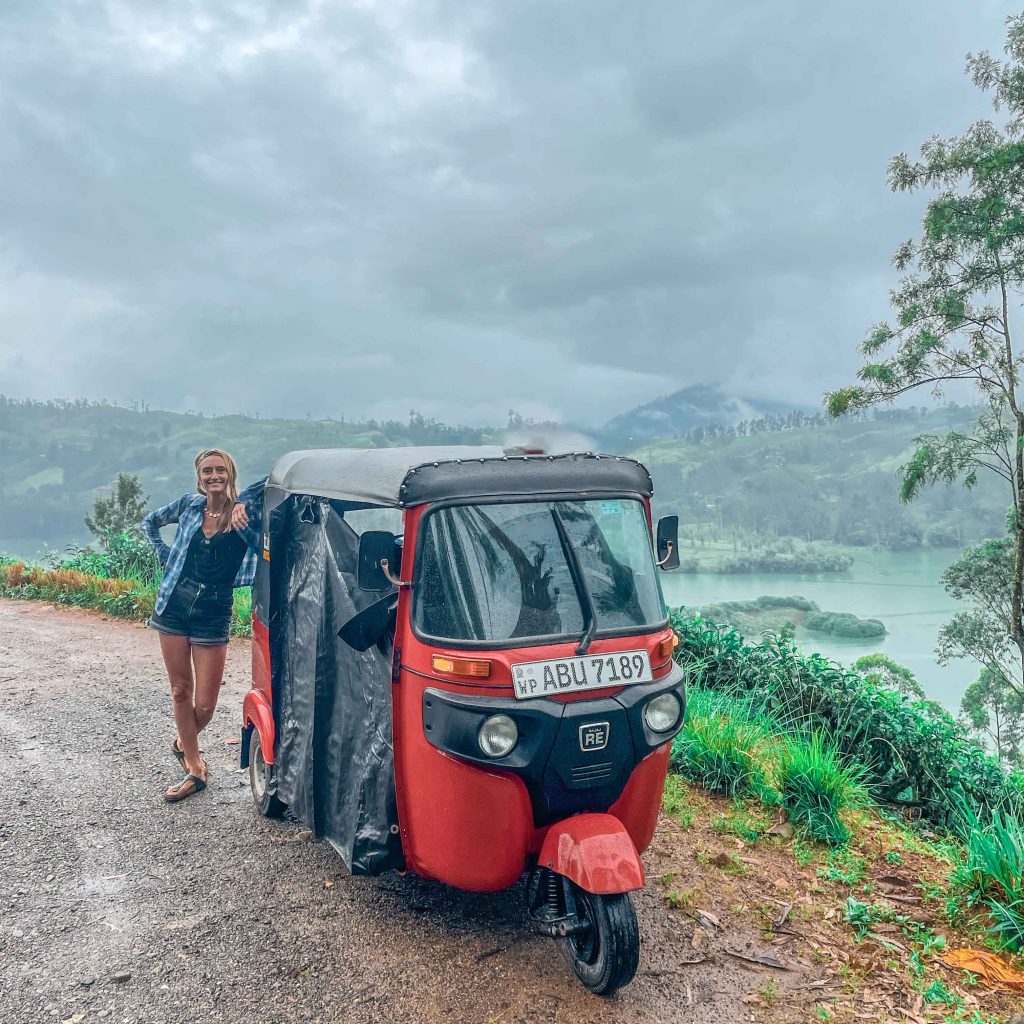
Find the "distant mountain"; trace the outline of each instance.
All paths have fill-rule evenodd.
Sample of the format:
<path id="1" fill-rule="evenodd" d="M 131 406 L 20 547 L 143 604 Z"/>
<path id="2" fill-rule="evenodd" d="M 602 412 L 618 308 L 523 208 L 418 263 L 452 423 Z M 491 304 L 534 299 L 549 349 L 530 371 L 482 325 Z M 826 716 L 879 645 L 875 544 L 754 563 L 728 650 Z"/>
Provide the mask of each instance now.
<path id="1" fill-rule="evenodd" d="M 642 442 L 681 435 L 697 427 L 716 423 L 724 426 L 771 416 L 782 416 L 794 411 L 793 405 L 758 399 L 747 399 L 725 393 L 720 387 L 708 385 L 694 385 L 634 408 L 611 419 L 600 432 L 603 442 Z M 806 406 L 802 411 L 811 412 Z"/>

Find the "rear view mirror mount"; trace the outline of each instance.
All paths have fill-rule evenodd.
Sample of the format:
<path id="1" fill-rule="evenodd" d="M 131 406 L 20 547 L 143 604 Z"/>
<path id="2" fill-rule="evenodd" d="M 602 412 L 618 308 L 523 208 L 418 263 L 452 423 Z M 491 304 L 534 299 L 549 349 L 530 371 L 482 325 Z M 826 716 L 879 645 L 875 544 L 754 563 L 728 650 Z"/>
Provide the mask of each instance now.
<path id="1" fill-rule="evenodd" d="M 387 531 L 371 531 L 361 534 L 359 542 L 357 579 L 360 590 L 372 592 L 385 592 L 400 584 L 394 569 L 400 569 L 400 549 L 395 535 Z"/>
<path id="2" fill-rule="evenodd" d="M 668 515 L 660 518 L 657 525 L 656 541 L 657 565 L 664 571 L 672 570 L 678 568 L 680 564 L 678 545 L 678 515 Z"/>

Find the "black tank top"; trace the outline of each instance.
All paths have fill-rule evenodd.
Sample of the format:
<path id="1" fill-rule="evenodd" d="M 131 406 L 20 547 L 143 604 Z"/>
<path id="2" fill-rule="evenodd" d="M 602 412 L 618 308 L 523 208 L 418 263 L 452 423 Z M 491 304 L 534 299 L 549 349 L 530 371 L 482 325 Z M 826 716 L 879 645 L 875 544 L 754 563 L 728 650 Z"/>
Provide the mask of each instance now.
<path id="1" fill-rule="evenodd" d="M 218 532 L 207 540 L 200 527 L 190 542 L 181 576 L 194 582 L 208 585 L 232 583 L 237 575 L 247 550 L 246 543 L 236 531 Z"/>

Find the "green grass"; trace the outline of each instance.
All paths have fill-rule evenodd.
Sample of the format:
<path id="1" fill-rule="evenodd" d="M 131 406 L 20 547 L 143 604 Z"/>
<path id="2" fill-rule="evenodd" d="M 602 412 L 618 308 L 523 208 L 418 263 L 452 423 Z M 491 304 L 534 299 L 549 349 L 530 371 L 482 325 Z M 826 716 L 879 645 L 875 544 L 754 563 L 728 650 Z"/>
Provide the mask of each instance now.
<path id="1" fill-rule="evenodd" d="M 965 846 L 964 859 L 952 872 L 949 907 L 953 915 L 978 908 L 984 907 L 991 917 L 989 933 L 997 945 L 1015 952 L 1024 951 L 1024 820 L 1015 810 L 999 809 L 993 810 L 989 824 L 982 823 L 973 811 L 964 808 L 961 828 Z"/>
<path id="2" fill-rule="evenodd" d="M 664 812 L 673 819 L 684 829 L 690 829 L 699 809 L 691 804 L 688 789 L 679 778 L 670 774 L 667 778 L 664 790 L 662 807 Z"/>
<path id="3" fill-rule="evenodd" d="M 910 803 L 933 828 L 949 829 L 955 821 L 960 800 L 982 813 L 1012 798 L 1024 803 L 1024 780 L 1007 775 L 995 759 L 985 753 L 963 727 L 935 702 L 919 700 L 873 682 L 821 656 L 803 652 L 786 636 L 765 634 L 758 644 L 748 644 L 736 630 L 721 628 L 682 608 L 672 612 L 672 625 L 681 640 L 674 656 L 695 688 L 706 689 L 731 697 L 756 702 L 786 734 L 801 736 L 810 731 L 821 732 L 848 763 L 864 769 L 863 783 L 876 803 L 893 806 Z"/>
<path id="4" fill-rule="evenodd" d="M 863 770 L 843 761 L 819 732 L 807 737 L 793 737 L 781 746 L 776 768 L 776 784 L 784 807 L 793 823 L 802 827 L 812 838 L 831 845 L 842 845 L 849 841 L 849 830 L 839 817 L 841 812 L 865 806 L 868 802 Z"/>
<path id="5" fill-rule="evenodd" d="M 732 796 L 756 796 L 771 801 L 773 794 L 763 767 L 778 733 L 766 716 L 753 710 L 748 702 L 706 690 L 693 689 L 688 695 L 687 723 L 673 742 L 670 764 L 678 774 L 712 792 Z"/>
<path id="6" fill-rule="evenodd" d="M 867 876 L 867 860 L 845 847 L 831 851 L 827 857 L 824 865 L 817 870 L 817 876 L 823 880 L 847 885 L 852 887 L 862 883 Z"/>
<path id="7" fill-rule="evenodd" d="M 694 687 L 689 690 L 686 725 L 673 742 L 670 764 L 673 772 L 713 793 L 738 798 L 754 798 L 770 806 L 782 805 L 792 823 L 809 838 L 834 846 L 848 842 L 850 833 L 839 815 L 869 803 L 860 770 L 840 757 L 821 735 L 790 734 L 779 720 L 759 708 L 752 699 Z M 740 815 L 736 809 L 711 821 L 714 828 L 727 831 L 753 842 L 768 828 L 768 821 L 745 807 Z"/>
<path id="8" fill-rule="evenodd" d="M 771 826 L 771 817 L 763 808 L 752 802 L 735 801 L 728 811 L 712 815 L 710 823 L 713 831 L 723 834 L 733 835 L 749 843 L 753 843 L 762 838 Z"/>
<path id="9" fill-rule="evenodd" d="M 252 633 L 251 623 L 252 615 L 251 590 L 247 588 L 235 589 L 234 594 L 230 630 L 231 636 L 251 637 Z"/>

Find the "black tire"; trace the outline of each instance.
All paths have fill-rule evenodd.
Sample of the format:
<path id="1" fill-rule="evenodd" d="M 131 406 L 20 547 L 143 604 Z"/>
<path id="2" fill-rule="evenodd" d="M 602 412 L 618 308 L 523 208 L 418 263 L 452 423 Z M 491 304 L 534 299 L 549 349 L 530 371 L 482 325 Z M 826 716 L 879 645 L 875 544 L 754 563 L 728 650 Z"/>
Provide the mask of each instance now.
<path id="1" fill-rule="evenodd" d="M 263 817 L 276 818 L 282 815 L 287 806 L 276 795 L 276 784 L 273 765 L 269 765 L 264 759 L 258 732 L 253 728 L 249 744 L 249 771 L 250 787 L 256 808 Z"/>
<path id="2" fill-rule="evenodd" d="M 590 926 L 585 930 L 558 940 L 564 954 L 572 965 L 577 977 L 589 991 L 602 996 L 611 996 L 632 980 L 638 968 L 640 940 L 635 909 L 630 894 L 594 895 L 569 882 L 572 886 L 578 917 Z"/>

